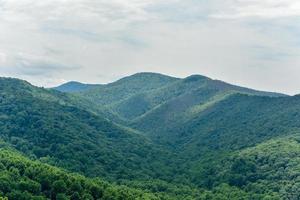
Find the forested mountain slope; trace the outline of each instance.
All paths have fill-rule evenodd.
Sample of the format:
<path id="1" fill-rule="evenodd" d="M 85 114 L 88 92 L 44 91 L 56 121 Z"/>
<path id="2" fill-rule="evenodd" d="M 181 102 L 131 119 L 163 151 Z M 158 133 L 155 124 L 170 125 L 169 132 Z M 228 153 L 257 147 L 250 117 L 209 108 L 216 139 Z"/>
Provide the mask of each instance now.
<path id="1" fill-rule="evenodd" d="M 90 176 L 97 176 L 138 190 L 161 199 L 295 199 L 299 188 L 297 184 L 298 176 L 298 133 L 300 133 L 300 96 L 288 96 L 276 93 L 262 92 L 232 85 L 198 75 L 180 79 L 153 73 L 139 73 L 113 83 L 79 91 L 64 93 L 54 90 L 35 87 L 22 80 L 0 78 L 0 136 L 5 142 L 31 158 Z M 275 177 L 268 173 L 274 173 L 280 171 Z M 279 152 L 274 151 L 277 147 Z"/>
<path id="2" fill-rule="evenodd" d="M 260 184 L 252 188 L 265 187 L 258 193 L 252 189 L 247 189 L 237 184 L 235 174 L 234 168 L 229 166 L 235 166 L 236 162 L 240 162 L 240 159 L 234 157 L 226 164 L 226 168 L 217 175 L 218 179 L 224 173 L 230 177 L 224 181 L 229 183 L 222 183 L 210 190 L 193 190 L 184 186 L 180 188 L 173 187 L 172 189 L 163 185 L 154 184 L 150 182 L 140 186 L 132 183 L 131 187 L 112 184 L 102 180 L 101 178 L 91 179 L 74 173 L 70 173 L 64 170 L 36 161 L 30 160 L 14 150 L 7 147 L 0 147 L 0 197 L 5 199 L 22 200 L 44 200 L 48 199 L 63 200 L 121 200 L 189 200 L 193 199 L 198 200 L 216 200 L 261 199 L 278 199 L 279 194 L 271 191 L 274 188 L 264 188 L 269 185 Z M 251 162 L 247 160 L 239 168 L 249 171 L 248 162 Z M 244 180 L 246 181 L 249 175 L 246 173 Z M 298 148 L 292 152 L 299 153 Z M 279 195 L 287 195 L 287 193 L 282 193 Z M 220 183 L 225 180 L 219 179 Z M 230 170 L 227 174 L 226 170 Z M 284 181 L 283 177 L 280 181 Z M 246 159 L 252 159 L 247 157 Z M 214 166 L 217 168 L 220 166 Z M 166 188 L 164 191 L 162 188 Z M 284 177 L 285 175 L 279 176 Z"/>
<path id="3" fill-rule="evenodd" d="M 77 107 L 68 102 L 68 98 L 62 94 L 35 87 L 26 82 L 15 79 L 1 79 L 0 83 L 1 99 L 0 107 L 1 119 L 0 126 L 1 138 L 13 147 L 23 152 L 28 156 L 48 163 L 91 176 L 99 176 L 111 180 L 123 180 L 124 183 L 133 187 L 143 189 L 143 192 L 124 188 L 117 189 L 106 185 L 101 191 L 102 198 L 93 197 L 93 199 L 156 199 L 201 199 L 226 197 L 246 195 L 253 195 L 237 188 L 226 185 L 218 187 L 211 191 L 190 189 L 187 187 L 183 190 L 176 187 L 175 181 L 171 186 L 165 183 L 148 182 L 146 189 L 144 179 L 163 179 L 171 181 L 172 177 L 182 174 L 176 167 L 182 160 L 176 160 L 174 155 L 164 149 L 160 149 L 141 135 L 113 124 L 98 116 Z M 44 165 L 33 166 L 29 161 L 10 152 L 0 150 L 4 153 L 2 157 L 4 165 L 2 169 L 3 179 L 0 181 L 3 195 L 13 199 L 41 199 L 48 198 L 54 195 L 56 199 L 70 199 L 91 198 L 94 194 L 94 189 L 89 189 L 88 183 L 82 187 L 84 192 L 75 193 L 71 182 L 84 181 L 80 178 L 73 177 L 58 171 L 53 170 Z M 102 182 L 96 182 L 91 185 L 102 185 Z M 229 196 L 227 190 L 231 191 Z M 11 176 L 16 177 L 11 180 Z M 159 193 L 154 195 L 149 193 Z"/>
<path id="4" fill-rule="evenodd" d="M 221 165 L 216 165 L 213 170 L 216 172 L 213 176 L 211 175 L 207 178 L 212 178 L 212 182 L 216 185 L 226 183 L 244 190 L 245 191 L 250 191 L 256 194 L 269 194 L 264 197 L 270 199 L 299 199 L 300 189 L 299 181 L 300 173 L 300 143 L 299 134 L 292 136 L 269 140 L 254 147 L 235 152 L 228 158 L 223 160 Z"/>
<path id="5" fill-rule="evenodd" d="M 159 135 L 154 136 L 154 140 L 166 144 L 177 152 L 177 156 L 185 160 L 182 169 L 188 169 L 188 176 L 192 177 L 191 182 L 203 187 L 207 187 L 214 183 L 209 178 L 208 174 L 215 176 L 211 166 L 220 163 L 228 158 L 232 152 L 239 151 L 249 147 L 254 147 L 259 144 L 269 140 L 300 133 L 300 122 L 299 118 L 300 112 L 300 100 L 299 96 L 291 97 L 281 97 L 277 98 L 254 96 L 236 94 L 218 103 L 212 107 L 199 114 L 193 119 L 172 129 L 166 130 Z"/>
<path id="6" fill-rule="evenodd" d="M 142 135 L 133 131 L 128 128 L 123 128 L 110 122 L 98 115 L 93 114 L 64 101 L 55 101 L 64 95 L 62 94 L 57 95 L 51 91 L 34 87 L 26 82 L 15 79 L 1 79 L 0 82 L 0 127 L 1 137 L 4 141 L 9 143 L 19 150 L 29 155 L 59 166 L 91 176 L 102 176 L 112 180 L 120 179 L 143 178 L 165 176 L 170 172 L 166 163 L 165 157 L 169 157 L 171 153 L 153 144 L 146 138 Z"/>
<path id="7" fill-rule="evenodd" d="M 286 134 L 291 134 L 300 130 L 300 96 L 275 98 L 258 96 L 252 96 L 240 94 L 233 95 L 201 113 L 188 122 L 179 127 L 173 127 L 174 129 L 163 132 L 166 134 L 174 134 L 175 138 L 181 138 L 180 143 L 184 145 L 187 149 L 199 146 L 206 146 L 214 150 L 223 149 L 238 149 L 254 145 L 268 139 Z"/>
<path id="8" fill-rule="evenodd" d="M 152 194 L 146 191 L 133 189 L 123 186 L 112 185 L 100 179 L 89 179 L 77 174 L 72 174 L 60 169 L 38 162 L 30 160 L 12 150 L 0 148 L 0 196 L 8 198 L 10 200 L 44 200 L 48 199 L 65 200 L 94 200 L 98 199 L 109 200 L 117 200 L 122 199 L 127 200 L 140 199 L 142 200 L 147 199 L 151 200 L 166 199 L 174 199 L 164 194 Z"/>
<path id="9" fill-rule="evenodd" d="M 275 97 L 284 96 L 284 95 L 274 93 L 262 92 L 232 85 L 219 81 L 206 78 L 199 76 L 191 76 L 180 81 L 176 88 L 180 88 L 180 86 L 189 84 L 184 90 L 184 91 L 166 101 L 163 102 L 148 112 L 132 121 L 129 125 L 144 132 L 152 134 L 164 132 L 165 128 L 171 128 L 180 124 L 187 122 L 200 114 L 205 110 L 213 106 L 217 103 L 237 93 L 261 96 Z M 167 87 L 166 90 L 161 91 L 160 97 L 167 91 L 171 91 Z"/>

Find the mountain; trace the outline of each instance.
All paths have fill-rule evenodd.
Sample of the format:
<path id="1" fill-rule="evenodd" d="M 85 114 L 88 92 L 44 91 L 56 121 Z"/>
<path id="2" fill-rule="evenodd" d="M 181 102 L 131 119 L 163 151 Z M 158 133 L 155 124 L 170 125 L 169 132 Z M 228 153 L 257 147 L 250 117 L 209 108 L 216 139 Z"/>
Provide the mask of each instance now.
<path id="1" fill-rule="evenodd" d="M 90 89 L 79 92 L 68 92 L 73 94 L 73 95 L 84 99 L 90 102 L 93 102 L 94 107 L 99 107 L 96 109 L 101 109 L 101 114 L 108 118 L 121 124 L 125 124 L 127 120 L 126 118 L 133 114 L 133 116 L 143 114 L 148 108 L 147 102 L 143 102 L 143 98 L 139 98 L 139 94 L 148 91 L 158 88 L 162 87 L 167 84 L 174 82 L 179 79 L 172 77 L 156 73 L 144 72 L 142 73 L 138 73 L 128 77 L 123 78 L 115 82 L 109 84 L 103 85 L 99 85 Z M 122 104 L 122 102 L 135 95 L 136 94 L 136 99 L 129 100 L 128 105 L 124 105 L 118 106 L 118 104 Z M 57 90 L 57 88 L 63 87 L 63 85 L 52 89 Z M 118 112 L 117 110 L 123 110 L 122 112 Z"/>
<path id="2" fill-rule="evenodd" d="M 128 125 L 128 123 L 141 124 L 145 121 L 150 121 L 151 116 L 155 115 L 156 116 L 161 115 L 165 121 L 169 120 L 167 115 L 181 115 L 192 110 L 195 111 L 203 104 L 209 104 L 231 93 L 244 93 L 256 95 L 277 97 L 278 96 L 284 96 L 286 95 L 275 93 L 258 91 L 236 86 L 220 81 L 211 79 L 207 77 L 199 75 L 193 75 L 183 79 L 177 78 L 155 73 L 139 73 L 121 79 L 115 82 L 78 93 L 77 95 L 85 98 L 103 108 L 103 113 L 109 113 L 107 117 L 120 123 Z M 148 125 L 156 128 L 156 125 L 152 125 Z"/>
<path id="3" fill-rule="evenodd" d="M 0 140 L 30 159 L 55 166 L 90 177 L 99 177 L 114 184 L 118 188 L 127 188 L 132 194 L 130 199 L 138 199 L 134 194 L 144 195 L 152 197 L 139 196 L 140 199 L 213 199 L 297 199 L 300 189 L 298 183 L 298 147 L 300 131 L 300 96 L 289 96 L 282 94 L 259 91 L 233 85 L 199 75 L 194 75 L 184 78 L 177 78 L 154 73 L 138 73 L 109 84 L 96 86 L 90 89 L 74 92 L 61 92 L 54 89 L 38 88 L 23 80 L 0 78 Z M 120 194 L 119 198 L 127 197 L 126 192 Z M 19 189 L 23 194 L 27 189 Z M 12 156 L 7 160 L 15 160 Z M 67 193 L 67 199 L 72 194 Z M 119 194 L 117 188 L 115 194 Z"/>
<path id="4" fill-rule="evenodd" d="M 1 98 L 0 105 L 1 120 L 0 125 L 1 139 L 9 146 L 16 149 L 32 159 L 39 160 L 43 163 L 32 162 L 23 156 L 0 148 L 0 161 L 4 165 L 0 170 L 0 186 L 1 195 L 10 199 L 45 199 L 49 198 L 56 199 L 79 199 L 83 198 L 104 199 L 192 199 L 209 197 L 214 200 L 216 196 L 224 196 L 225 189 L 230 190 L 237 194 L 249 195 L 240 189 L 229 186 L 220 187 L 213 191 L 201 190 L 187 186 L 190 184 L 182 186 L 179 181 L 172 183 L 171 179 L 184 173 L 175 168 L 182 160 L 176 160 L 174 154 L 153 143 L 144 136 L 128 128 L 121 127 L 101 117 L 73 105 L 72 98 L 69 103 L 69 97 L 65 94 L 32 86 L 27 82 L 16 79 L 0 78 L 0 94 Z M 93 177 L 101 177 L 111 181 L 117 181 L 130 186 L 130 188 L 110 185 L 98 181 L 94 181 L 75 175 L 71 175 L 44 164 L 46 163 Z M 101 194 L 101 198 L 94 197 Z M 166 179 L 168 182 L 161 181 Z"/>
<path id="5" fill-rule="evenodd" d="M 35 87 L 24 81 L 13 79 L 8 79 L 0 78 L 0 95 L 1 99 L 0 104 L 0 137 L 6 142 L 13 145 L 13 147 L 31 157 L 39 159 L 51 164 L 90 176 L 99 176 L 104 177 L 110 180 L 115 180 L 136 178 L 145 179 L 151 177 L 165 176 L 170 170 L 167 164 L 163 164 L 172 154 L 163 149 L 159 146 L 154 144 L 144 136 L 126 127 L 122 127 L 86 110 L 82 109 L 80 105 L 76 107 L 72 101 L 68 102 L 68 97 L 62 93 Z"/>
<path id="6" fill-rule="evenodd" d="M 85 91 L 87 90 L 98 87 L 102 87 L 101 86 L 100 84 L 84 84 L 79 82 L 73 81 L 71 81 L 54 88 L 56 90 L 63 92 L 70 92 L 68 93 L 79 92 Z"/>
<path id="7" fill-rule="evenodd" d="M 119 123 L 139 130 L 144 133 L 153 134 L 164 132 L 164 129 L 173 127 L 188 121 L 206 109 L 212 106 L 220 101 L 238 93 L 259 96 L 278 97 L 282 97 L 287 95 L 277 93 L 265 92 L 254 90 L 229 84 L 218 80 L 214 80 L 204 76 L 198 75 L 193 75 L 183 79 L 166 76 L 161 74 L 151 73 L 138 73 L 115 82 L 106 85 L 102 85 L 93 89 L 77 93 L 76 95 L 92 102 L 97 108 L 101 107 L 103 115 L 108 118 Z"/>
<path id="8" fill-rule="evenodd" d="M 140 73 L 127 77 L 123 78 L 117 81 L 85 92 L 80 93 L 83 94 L 90 99 L 94 100 L 93 101 L 102 105 L 109 106 L 126 99 L 136 94 L 149 91 L 158 88 L 162 87 L 173 82 L 177 80 L 176 78 L 155 73 Z"/>

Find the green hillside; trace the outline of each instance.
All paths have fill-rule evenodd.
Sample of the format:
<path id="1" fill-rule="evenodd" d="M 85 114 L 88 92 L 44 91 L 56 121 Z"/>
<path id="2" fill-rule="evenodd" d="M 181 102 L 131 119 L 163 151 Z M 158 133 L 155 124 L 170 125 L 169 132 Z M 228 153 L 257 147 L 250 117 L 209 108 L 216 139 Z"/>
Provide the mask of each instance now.
<path id="1" fill-rule="evenodd" d="M 230 184 L 235 185 L 230 182 L 234 180 L 232 177 L 234 172 L 230 168 L 230 172 L 225 174 L 231 177 L 229 183 L 223 183 L 211 190 L 203 190 L 199 191 L 190 189 L 185 186 L 180 187 L 170 186 L 167 184 L 144 183 L 139 185 L 132 182 L 131 187 L 121 185 L 111 184 L 98 178 L 96 179 L 90 179 L 78 174 L 68 172 L 64 170 L 36 161 L 30 160 L 19 153 L 6 147 L 1 147 L 0 152 L 0 198 L 4 199 L 23 200 L 42 200 L 46 199 L 67 200 L 78 200 L 82 199 L 87 200 L 137 200 L 188 200 L 192 199 L 201 200 L 209 199 L 213 200 L 217 200 L 221 199 L 226 200 L 251 199 L 266 199 L 266 194 L 269 199 L 276 199 L 279 194 L 270 192 L 273 188 L 262 190 L 259 195 L 251 190 L 241 189 L 240 185 L 234 186 L 230 186 Z M 298 149 L 293 151 L 299 153 Z"/>
<path id="2" fill-rule="evenodd" d="M 300 100 L 299 96 L 289 97 L 282 97 L 276 98 L 244 95 L 240 94 L 236 94 L 216 104 L 198 115 L 191 120 L 179 127 L 175 127 L 165 132 L 167 134 L 175 133 L 180 135 L 181 140 L 180 142 L 188 148 L 193 148 L 197 146 L 206 146 L 213 150 L 228 149 L 233 150 L 251 146 L 269 139 L 287 134 L 291 134 L 299 130 L 300 126 L 299 116 L 300 112 Z"/>
<path id="3" fill-rule="evenodd" d="M 257 194 L 267 194 L 274 197 L 268 197 L 268 199 L 298 199 L 300 186 L 299 187 L 300 160 L 299 162 L 300 150 L 299 136 L 292 136 L 268 141 L 260 144 L 254 147 L 245 149 L 239 152 L 234 152 L 230 158 L 223 161 L 222 166 L 218 165 L 216 168 L 215 184 L 226 183 L 232 186 L 235 186 L 244 190 L 245 191 L 250 191 Z"/>
<path id="4" fill-rule="evenodd" d="M 281 97 L 277 98 L 243 95 L 237 94 L 231 96 L 209 108 L 205 110 L 188 122 L 181 124 L 170 129 L 166 129 L 159 135 L 154 136 L 155 140 L 167 145 L 177 153 L 177 157 L 185 160 L 183 165 L 180 166 L 182 171 L 187 173 L 190 181 L 201 187 L 212 187 L 215 183 L 214 178 L 210 178 L 216 176 L 214 171 L 211 166 L 216 165 L 229 158 L 232 152 L 241 151 L 246 148 L 255 146 L 269 140 L 291 135 L 300 132 L 300 123 L 299 119 L 300 109 L 300 100 L 298 96 L 292 97 Z"/>
<path id="5" fill-rule="evenodd" d="M 284 95 L 274 93 L 262 92 L 232 85 L 219 81 L 201 77 L 202 76 L 192 76 L 182 80 L 176 84 L 174 88 L 182 90 L 178 93 L 165 101 L 161 102 L 158 106 L 141 116 L 137 118 L 130 123 L 131 126 L 139 130 L 152 134 L 159 134 L 165 131 L 166 128 L 171 128 L 187 122 L 198 116 L 203 111 L 211 107 L 220 101 L 225 99 L 236 93 L 260 96 L 277 97 Z M 164 96 L 167 91 L 173 91 L 169 87 L 161 91 L 156 96 Z"/>
<path id="6" fill-rule="evenodd" d="M 98 115 L 93 114 L 64 101 L 56 102 L 63 94 L 57 95 L 51 91 L 34 87 L 27 83 L 16 79 L 0 79 L 0 94 L 1 98 L 0 105 L 0 126 L 1 138 L 29 156 L 40 159 L 46 162 L 91 176 L 103 176 L 110 180 L 122 179 L 143 178 L 162 176 L 166 176 L 171 171 L 166 163 L 165 158 L 171 157 L 170 153 L 156 145 L 153 145 L 150 140 L 140 134 L 112 123 Z"/>
<path id="7" fill-rule="evenodd" d="M 113 185 L 100 179 L 89 179 L 77 174 L 72 174 L 60 169 L 35 161 L 30 160 L 16 152 L 6 149 L 0 149 L 0 196 L 3 197 L 14 200 L 44 200 L 48 199 L 65 200 L 78 200 L 82 199 L 87 200 L 101 199 L 108 200 L 117 200 L 122 199 L 126 200 L 141 199 L 141 200 L 148 199 L 146 200 L 172 199 L 165 194 L 152 194 L 146 191 L 136 189 L 132 189 L 124 186 Z"/>

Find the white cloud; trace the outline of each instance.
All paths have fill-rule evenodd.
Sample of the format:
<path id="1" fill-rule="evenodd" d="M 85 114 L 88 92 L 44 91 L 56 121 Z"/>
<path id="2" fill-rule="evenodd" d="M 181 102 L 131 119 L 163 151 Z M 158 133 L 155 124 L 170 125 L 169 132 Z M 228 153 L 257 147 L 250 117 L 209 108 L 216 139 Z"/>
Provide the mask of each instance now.
<path id="1" fill-rule="evenodd" d="M 211 17 L 220 18 L 226 18 L 230 19 L 241 18 L 253 17 L 270 18 L 291 17 L 296 16 L 300 16 L 300 2 L 297 0 L 236 0 L 238 1 L 233 1 L 224 8 L 224 10 L 217 13 L 212 14 Z"/>
<path id="2" fill-rule="evenodd" d="M 0 53 L 0 64 L 3 64 L 7 62 L 7 57 L 5 53 L 1 52 Z"/>

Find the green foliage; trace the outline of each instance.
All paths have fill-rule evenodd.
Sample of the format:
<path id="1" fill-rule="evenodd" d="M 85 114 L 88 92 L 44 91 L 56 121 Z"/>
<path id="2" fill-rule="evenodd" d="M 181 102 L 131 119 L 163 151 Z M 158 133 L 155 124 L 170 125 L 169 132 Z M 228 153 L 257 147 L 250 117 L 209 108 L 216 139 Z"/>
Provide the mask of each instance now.
<path id="1" fill-rule="evenodd" d="M 116 184 L 112 184 L 98 179 L 90 179 L 80 175 L 70 173 L 26 158 L 9 150 L 0 150 L 0 196 L 10 199 L 178 199 L 188 200 L 195 199 L 229 199 L 253 200 L 280 199 L 299 199 L 300 150 L 298 137 L 285 137 L 299 132 L 300 98 L 271 93 L 260 92 L 235 86 L 198 75 L 179 79 L 151 73 L 140 73 L 110 84 L 90 87 L 86 85 L 72 86 L 70 90 L 77 94 L 67 94 L 52 90 L 34 87 L 26 82 L 14 79 L 0 79 L 0 136 L 2 140 L 0 147 L 13 147 L 31 158 L 91 177 L 101 177 Z"/>
<path id="2" fill-rule="evenodd" d="M 21 81 L 13 79 L 4 79 L 0 81 L 0 119 L 0 136 L 3 140 L 30 157 L 37 158 L 45 162 L 90 176 L 98 176 L 105 177 L 110 180 L 156 177 L 159 174 L 163 174 L 171 169 L 165 163 L 169 162 L 163 158 L 168 157 L 170 153 L 151 143 L 148 139 L 141 135 L 116 125 L 101 117 L 79 108 L 72 106 L 71 103 L 59 104 L 55 99 L 60 99 L 60 96 L 43 89 L 34 87 Z M 49 96 L 49 98 L 40 98 L 43 96 Z M 153 160 L 157 161 L 155 164 Z"/>
<path id="3" fill-rule="evenodd" d="M 215 184 L 226 183 L 230 185 L 241 188 L 245 191 L 251 192 L 257 195 L 264 195 L 265 199 L 298 199 L 299 197 L 300 186 L 299 182 L 300 166 L 300 149 L 299 136 L 290 136 L 292 137 L 287 137 L 268 141 L 251 148 L 244 149 L 244 150 L 235 152 L 228 158 L 222 162 L 222 165 L 215 165 L 217 172 Z"/>
<path id="4" fill-rule="evenodd" d="M 3 196 L 13 200 L 42 200 L 49 199 L 64 200 L 66 199 L 71 200 L 92 199 L 90 200 L 99 199 L 110 200 L 127 199 L 131 200 L 136 199 L 147 199 L 151 200 L 162 199 L 169 199 L 168 195 L 158 194 L 152 194 L 145 191 L 130 188 L 123 186 L 112 185 L 99 179 L 89 179 L 77 174 L 71 174 L 57 168 L 38 162 L 29 160 L 17 153 L 10 150 L 0 149 L 0 162 L 2 167 L 0 171 L 1 184 L 0 193 Z M 34 176 L 30 173 L 27 171 L 34 172 Z M 5 183 L 5 187 L 1 187 L 4 185 Z"/>

